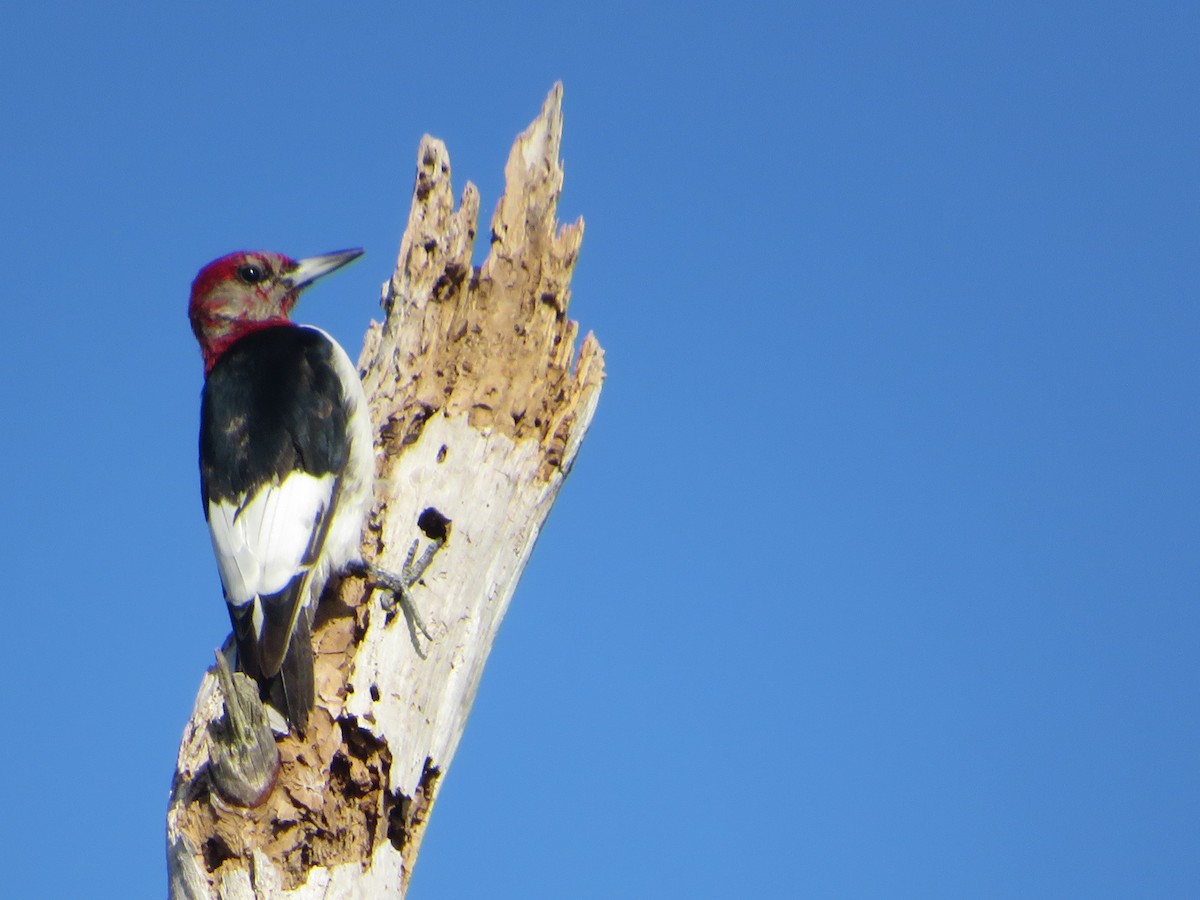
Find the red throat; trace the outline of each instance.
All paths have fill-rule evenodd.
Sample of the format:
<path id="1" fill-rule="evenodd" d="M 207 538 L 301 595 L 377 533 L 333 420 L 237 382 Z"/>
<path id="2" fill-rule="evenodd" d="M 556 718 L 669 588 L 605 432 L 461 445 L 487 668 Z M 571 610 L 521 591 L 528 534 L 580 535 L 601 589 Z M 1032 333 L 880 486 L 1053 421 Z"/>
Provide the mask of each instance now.
<path id="1" fill-rule="evenodd" d="M 200 340 L 204 364 L 204 373 L 206 378 L 216 363 L 227 350 L 240 339 L 251 333 L 270 327 L 294 324 L 284 316 L 272 319 L 249 321 L 239 321 L 219 336 L 210 338 L 206 333 Z"/>

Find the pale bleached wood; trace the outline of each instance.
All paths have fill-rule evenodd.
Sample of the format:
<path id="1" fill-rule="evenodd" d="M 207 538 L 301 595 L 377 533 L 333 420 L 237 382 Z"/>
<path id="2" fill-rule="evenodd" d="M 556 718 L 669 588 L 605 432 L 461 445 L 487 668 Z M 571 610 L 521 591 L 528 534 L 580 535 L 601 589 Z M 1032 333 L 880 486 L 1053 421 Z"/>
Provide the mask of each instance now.
<path id="1" fill-rule="evenodd" d="M 429 544 L 417 521 L 431 507 L 449 520 L 449 537 L 411 596 L 429 634 L 354 578 L 325 593 L 314 634 L 318 700 L 305 741 L 281 737 L 279 783 L 264 804 L 252 810 L 231 806 L 210 789 L 205 770 L 211 752 L 208 725 L 222 710 L 211 672 L 206 675 L 183 737 L 168 812 L 168 870 L 173 897 L 382 897 L 403 896 L 439 786 L 458 746 L 487 657 L 514 589 L 592 418 L 604 375 L 603 351 L 590 333 L 575 352 L 577 326 L 566 318 L 570 277 L 583 234 L 582 221 L 559 227 L 555 207 L 561 187 L 561 86 L 554 86 L 538 118 L 518 137 L 506 165 L 506 191 L 492 219 L 490 254 L 478 270 L 470 264 L 479 210 L 478 192 L 469 182 L 455 207 L 448 154 L 442 142 L 426 137 L 421 143 L 412 205 L 395 272 L 382 293 L 386 319 L 369 330 L 359 362 L 377 431 L 377 510 L 364 538 L 364 554 L 385 568 L 398 572 L 414 539 Z"/>

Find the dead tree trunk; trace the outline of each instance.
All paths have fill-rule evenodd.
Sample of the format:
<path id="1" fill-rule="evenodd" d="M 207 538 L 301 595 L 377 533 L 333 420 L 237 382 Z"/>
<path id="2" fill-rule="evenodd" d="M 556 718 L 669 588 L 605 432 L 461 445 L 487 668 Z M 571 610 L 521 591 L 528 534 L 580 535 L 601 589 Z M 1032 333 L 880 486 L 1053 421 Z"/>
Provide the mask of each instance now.
<path id="1" fill-rule="evenodd" d="M 304 741 L 284 736 L 277 743 L 281 765 L 264 802 L 248 808 L 228 801 L 212 786 L 212 724 L 225 706 L 211 669 L 204 679 L 180 749 L 166 820 L 170 889 L 174 897 L 403 897 L 437 791 L 458 745 L 494 636 L 539 533 L 590 424 L 604 375 L 603 350 L 589 333 L 575 358 L 576 323 L 566 319 L 570 278 L 583 234 L 582 220 L 559 228 L 555 210 L 563 179 L 560 161 L 561 85 L 555 85 L 537 119 L 517 139 L 506 164 L 506 191 L 492 220 L 490 253 L 481 268 L 471 265 L 480 197 L 469 182 L 456 211 L 445 144 L 427 136 L 421 141 L 412 207 L 393 276 L 383 289 L 384 322 L 371 325 L 359 361 L 377 432 L 376 512 L 363 540 L 365 557 L 398 572 L 414 541 L 446 540 L 412 595 L 428 632 L 353 578 L 325 591 L 314 632 L 318 700 Z"/>

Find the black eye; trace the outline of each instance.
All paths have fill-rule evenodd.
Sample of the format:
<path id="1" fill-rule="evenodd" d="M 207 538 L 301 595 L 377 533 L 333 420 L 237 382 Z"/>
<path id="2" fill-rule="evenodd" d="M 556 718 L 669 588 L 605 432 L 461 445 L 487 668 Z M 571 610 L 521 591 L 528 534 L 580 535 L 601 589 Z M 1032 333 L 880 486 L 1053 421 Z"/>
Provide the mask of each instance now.
<path id="1" fill-rule="evenodd" d="M 260 283 L 266 279 L 267 273 L 264 267 L 254 264 L 247 264 L 240 266 L 237 270 L 237 275 L 240 280 L 249 285 Z"/>

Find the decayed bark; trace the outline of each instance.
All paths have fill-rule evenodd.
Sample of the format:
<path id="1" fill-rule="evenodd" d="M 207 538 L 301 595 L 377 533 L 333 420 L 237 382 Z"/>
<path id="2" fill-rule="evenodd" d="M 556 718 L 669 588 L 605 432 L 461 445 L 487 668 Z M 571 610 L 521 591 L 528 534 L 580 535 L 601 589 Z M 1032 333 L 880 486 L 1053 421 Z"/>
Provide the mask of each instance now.
<path id="1" fill-rule="evenodd" d="M 577 324 L 566 319 L 570 278 L 583 233 L 582 220 L 559 228 L 555 208 L 560 189 L 561 86 L 554 87 L 538 117 L 514 144 L 506 168 L 506 191 L 493 218 L 490 254 L 477 270 L 471 260 L 479 204 L 478 191 L 468 183 L 455 210 L 446 146 L 427 136 L 420 144 L 413 202 L 395 273 L 383 290 L 384 323 L 371 325 L 359 362 L 377 430 L 377 510 L 363 541 L 366 558 L 399 572 L 414 541 L 447 538 L 412 597 L 429 634 L 354 578 L 325 593 L 314 632 L 318 700 L 305 740 L 281 738 L 279 775 L 265 802 L 254 808 L 237 807 L 214 789 L 207 772 L 212 741 L 209 725 L 223 710 L 211 670 L 205 678 L 182 742 L 168 810 L 168 865 L 174 897 L 402 897 L 440 784 L 456 750 L 494 636 L 543 523 L 570 468 L 595 409 L 604 374 L 603 351 L 590 333 L 574 358 Z"/>

